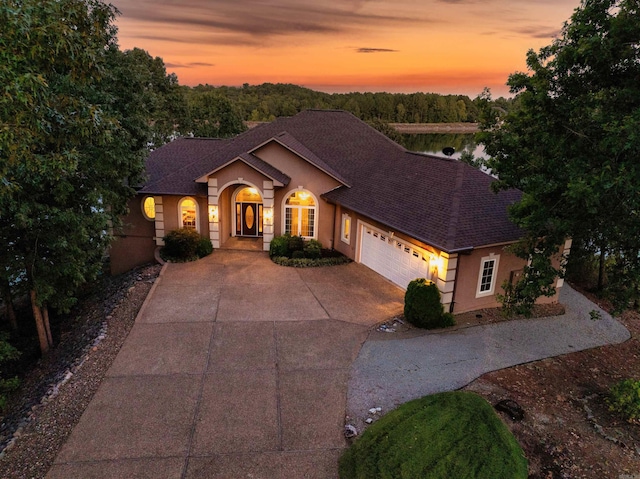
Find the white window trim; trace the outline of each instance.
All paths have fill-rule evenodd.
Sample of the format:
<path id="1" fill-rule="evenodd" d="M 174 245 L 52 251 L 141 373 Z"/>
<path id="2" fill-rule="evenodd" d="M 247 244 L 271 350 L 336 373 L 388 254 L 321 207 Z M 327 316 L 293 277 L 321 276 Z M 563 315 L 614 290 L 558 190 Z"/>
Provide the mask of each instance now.
<path id="1" fill-rule="evenodd" d="M 177 211 L 178 215 L 178 224 L 180 228 L 184 228 L 182 217 L 182 203 L 187 200 L 190 200 L 194 202 L 196 209 L 196 216 L 195 220 L 196 226 L 195 231 L 200 232 L 200 217 L 199 206 L 198 202 L 195 198 L 191 197 L 184 197 L 179 200 L 178 205 Z"/>
<path id="2" fill-rule="evenodd" d="M 350 215 L 346 213 L 342 213 L 341 232 L 341 241 L 347 244 L 350 244 L 350 240 L 352 235 L 351 232 L 353 229 L 353 225 L 352 220 Z M 345 226 L 348 219 L 349 225 L 349 231 L 347 231 Z"/>
<path id="3" fill-rule="evenodd" d="M 146 220 L 154 222 L 156 217 L 152 218 L 148 216 L 145 210 L 145 204 L 148 198 L 150 198 L 154 200 L 154 210 L 155 208 L 155 197 L 151 195 L 147 195 L 142 198 L 141 204 L 140 204 L 143 216 Z"/>
<path id="4" fill-rule="evenodd" d="M 481 258 L 477 285 L 476 298 L 490 296 L 494 294 L 497 277 L 500 256 L 492 253 L 488 256 Z M 490 289 L 486 291 L 480 291 L 482 283 L 482 276 L 485 264 L 485 263 L 489 261 L 494 261 L 493 273 L 492 273 L 490 285 Z"/>
<path id="5" fill-rule="evenodd" d="M 281 209 L 282 213 L 281 230 L 283 235 L 286 234 L 286 212 L 288 207 L 296 210 L 307 209 L 313 209 L 314 211 L 313 236 L 301 236 L 305 239 L 317 239 L 318 229 L 319 203 L 316 196 L 309 190 L 302 188 L 296 188 L 287 192 L 283 197 Z M 290 206 L 286 204 L 288 199 L 295 191 L 303 191 L 309 194 L 314 199 L 315 206 Z"/>

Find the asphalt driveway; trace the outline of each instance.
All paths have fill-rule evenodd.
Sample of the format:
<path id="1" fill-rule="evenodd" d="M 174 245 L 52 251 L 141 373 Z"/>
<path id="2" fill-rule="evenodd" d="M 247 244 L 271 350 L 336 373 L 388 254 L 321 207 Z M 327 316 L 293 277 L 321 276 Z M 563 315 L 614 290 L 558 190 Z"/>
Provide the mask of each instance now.
<path id="1" fill-rule="evenodd" d="M 127 339 L 94 398 L 59 453 L 47 477 L 53 478 L 336 478 L 338 457 L 347 445 L 343 433 L 346 410 L 357 422 L 365 418 L 370 407 L 383 407 L 383 413 L 400 402 L 432 392 L 458 388 L 488 370 L 627 339 L 628 333 L 619 323 L 605 315 L 603 321 L 590 321 L 588 311 L 598 308 L 566 287 L 562 299 L 570 313 L 562 317 L 503 323 L 399 340 L 376 341 L 371 327 L 401 312 L 404 292 L 364 266 L 355 263 L 327 268 L 298 269 L 275 266 L 264 252 L 222 251 L 197 262 L 167 265 L 151 291 Z"/>

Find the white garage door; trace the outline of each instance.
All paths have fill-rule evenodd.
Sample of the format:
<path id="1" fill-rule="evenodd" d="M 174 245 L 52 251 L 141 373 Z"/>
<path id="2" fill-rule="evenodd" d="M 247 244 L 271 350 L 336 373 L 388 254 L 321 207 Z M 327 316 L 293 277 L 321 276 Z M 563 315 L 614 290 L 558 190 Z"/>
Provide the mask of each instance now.
<path id="1" fill-rule="evenodd" d="M 405 289 L 410 281 L 422 277 L 429 278 L 429 254 L 424 250 L 408 243 L 400 240 L 368 225 L 363 225 L 361 232 L 361 245 L 360 262 Z"/>

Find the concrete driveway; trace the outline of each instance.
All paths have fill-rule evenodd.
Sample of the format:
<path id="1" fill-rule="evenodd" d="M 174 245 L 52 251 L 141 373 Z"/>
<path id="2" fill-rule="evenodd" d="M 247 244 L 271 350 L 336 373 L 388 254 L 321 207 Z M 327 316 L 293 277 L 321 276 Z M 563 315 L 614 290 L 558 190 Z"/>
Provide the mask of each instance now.
<path id="1" fill-rule="evenodd" d="M 304 478 L 336 478 L 338 457 L 346 445 L 343 431 L 349 370 L 372 326 L 402 311 L 403 292 L 364 266 L 353 264 L 329 268 L 297 269 L 275 266 L 263 252 L 217 251 L 209 257 L 194 263 L 167 265 L 149 295 L 130 334 L 91 403 L 56 458 L 47 478 Z"/>
<path id="2" fill-rule="evenodd" d="M 602 321 L 589 320 L 589 311 L 600 309 L 565 285 L 561 298 L 568 310 L 565 316 L 495 324 L 404 339 L 377 341 L 370 327 L 402 312 L 404 292 L 361 264 L 352 264 L 328 268 L 296 269 L 277 266 L 262 252 L 219 251 L 195 263 L 167 265 L 149 295 L 130 334 L 91 403 L 59 453 L 47 477 L 51 479 L 124 478 L 321 478 L 337 478 L 337 459 L 346 446 L 343 431 L 346 410 L 356 423 L 365 419 L 369 407 L 382 407 L 384 413 L 401 402 L 437 391 L 457 389 L 489 370 L 628 339 L 628 331 L 604 312 Z"/>

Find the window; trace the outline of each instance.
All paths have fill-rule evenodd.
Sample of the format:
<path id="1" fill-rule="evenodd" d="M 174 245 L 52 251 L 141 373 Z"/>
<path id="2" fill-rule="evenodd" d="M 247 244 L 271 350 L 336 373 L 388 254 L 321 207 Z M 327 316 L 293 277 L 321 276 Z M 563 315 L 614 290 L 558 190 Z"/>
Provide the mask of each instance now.
<path id="1" fill-rule="evenodd" d="M 313 197 L 309 192 L 302 190 L 297 190 L 288 196 L 285 202 L 285 211 L 284 234 L 298 235 L 307 238 L 314 238 L 316 234 L 316 203 Z"/>
<path id="2" fill-rule="evenodd" d="M 142 210 L 143 214 L 146 219 L 151 221 L 155 219 L 155 200 L 153 196 L 146 196 L 142 202 Z"/>
<path id="3" fill-rule="evenodd" d="M 489 256 L 481 259 L 478 283 L 478 288 L 476 297 L 488 296 L 494 293 L 495 286 L 498 267 L 499 257 L 500 256 L 492 254 Z"/>
<path id="4" fill-rule="evenodd" d="M 179 223 L 181 227 L 191 229 L 198 230 L 198 210 L 197 203 L 191 198 L 183 198 L 179 203 Z"/>
<path id="5" fill-rule="evenodd" d="M 351 217 L 347 214 L 343 214 L 342 217 L 342 221 L 341 240 L 347 244 L 350 244 L 351 226 Z"/>

